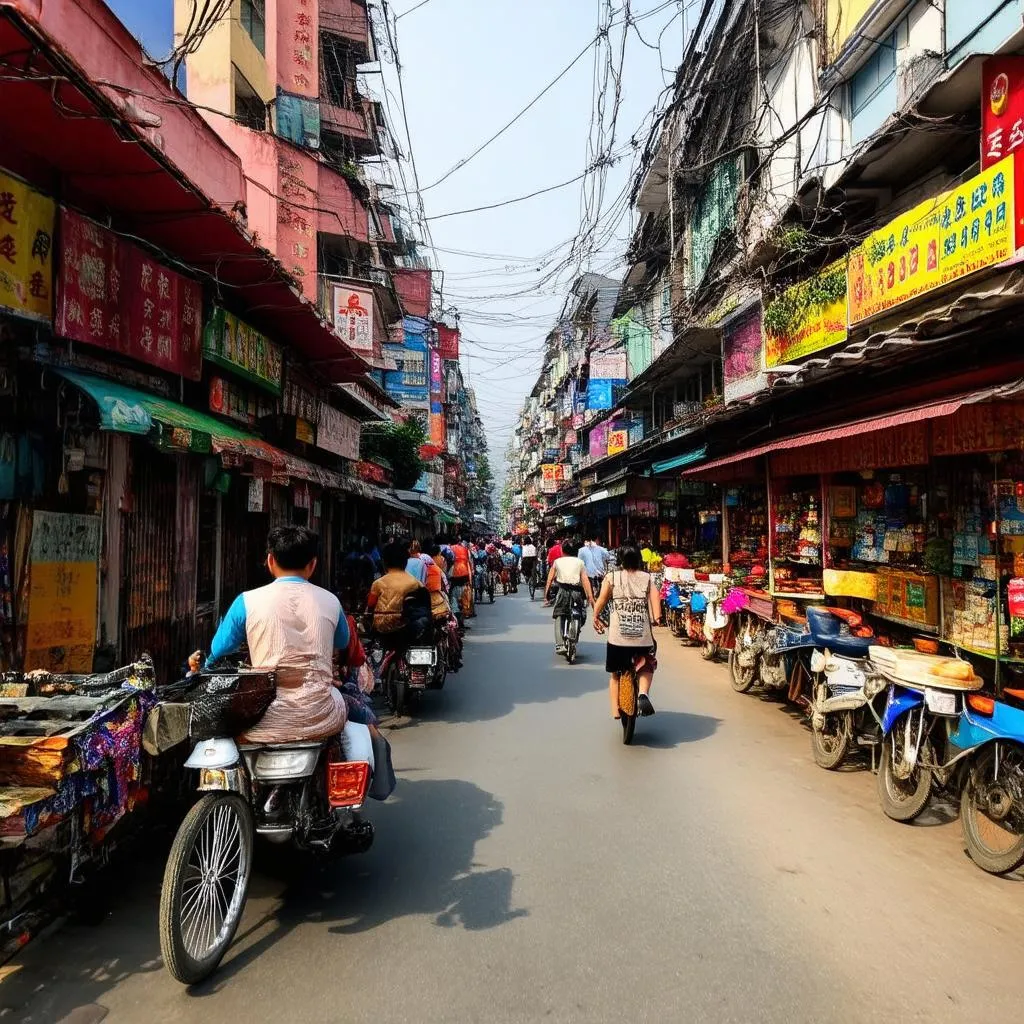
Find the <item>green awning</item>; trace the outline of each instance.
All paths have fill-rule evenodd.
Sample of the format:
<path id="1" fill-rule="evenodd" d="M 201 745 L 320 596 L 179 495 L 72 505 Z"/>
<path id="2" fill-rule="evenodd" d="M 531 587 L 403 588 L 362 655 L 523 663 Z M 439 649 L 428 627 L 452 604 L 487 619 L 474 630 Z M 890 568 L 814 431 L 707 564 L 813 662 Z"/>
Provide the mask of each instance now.
<path id="1" fill-rule="evenodd" d="M 684 467 L 703 460 L 707 453 L 707 447 L 703 446 L 699 448 L 670 459 L 653 463 L 651 469 L 653 473 L 657 474 Z"/>
<path id="2" fill-rule="evenodd" d="M 159 396 L 140 391 L 107 379 L 68 369 L 55 367 L 54 371 L 94 400 L 99 410 L 102 429 L 145 436 L 160 425 L 199 432 L 211 438 L 240 441 L 260 441 L 256 437 L 238 428 L 222 422 L 214 417 Z"/>

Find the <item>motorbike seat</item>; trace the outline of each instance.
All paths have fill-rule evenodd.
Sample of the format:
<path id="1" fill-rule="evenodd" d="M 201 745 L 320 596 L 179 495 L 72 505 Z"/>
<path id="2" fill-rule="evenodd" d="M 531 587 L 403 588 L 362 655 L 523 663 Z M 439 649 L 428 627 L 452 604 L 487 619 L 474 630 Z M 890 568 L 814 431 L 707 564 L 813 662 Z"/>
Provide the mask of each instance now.
<path id="1" fill-rule="evenodd" d="M 830 609 L 818 606 L 807 607 L 808 630 L 815 647 L 825 648 L 838 655 L 851 658 L 864 658 L 868 656 L 868 651 L 875 641 L 870 637 L 853 636 L 843 630 L 846 620 L 845 616 L 840 616 Z"/>

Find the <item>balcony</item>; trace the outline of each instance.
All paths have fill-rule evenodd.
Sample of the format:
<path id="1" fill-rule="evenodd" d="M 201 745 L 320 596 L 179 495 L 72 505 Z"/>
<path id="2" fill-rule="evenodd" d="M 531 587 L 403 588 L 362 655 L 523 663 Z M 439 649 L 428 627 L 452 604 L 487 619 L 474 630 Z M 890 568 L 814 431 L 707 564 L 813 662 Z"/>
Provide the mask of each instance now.
<path id="1" fill-rule="evenodd" d="M 365 5 L 354 0 L 320 0 L 319 5 L 320 29 L 339 35 L 354 44 L 358 60 L 364 64 L 376 59 L 368 15 Z"/>
<path id="2" fill-rule="evenodd" d="M 371 101 L 361 97 L 357 97 L 357 106 L 351 108 L 324 96 L 320 103 L 321 131 L 351 139 L 358 156 L 370 156 L 378 153 L 379 149 L 376 137 L 373 105 Z"/>

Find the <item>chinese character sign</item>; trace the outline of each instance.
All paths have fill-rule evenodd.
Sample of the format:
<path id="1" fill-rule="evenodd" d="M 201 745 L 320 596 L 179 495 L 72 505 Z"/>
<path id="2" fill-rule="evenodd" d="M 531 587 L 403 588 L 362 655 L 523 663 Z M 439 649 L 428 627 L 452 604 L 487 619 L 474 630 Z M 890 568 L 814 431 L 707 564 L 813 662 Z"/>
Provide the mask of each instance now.
<path id="1" fill-rule="evenodd" d="M 623 430 L 612 430 L 608 432 L 607 452 L 608 456 L 613 456 L 627 450 L 629 443 L 629 434 L 628 430 Z"/>
<path id="2" fill-rule="evenodd" d="M 196 380 L 201 376 L 202 293 L 200 285 L 162 266 L 133 244 L 121 240 L 105 228 L 63 207 L 60 212 L 62 263 L 58 279 L 57 333 L 64 337 L 117 352 L 155 367 Z"/>
<path id="3" fill-rule="evenodd" d="M 1011 155 L 956 188 L 924 202 L 869 236 L 850 257 L 848 272 L 848 318 L 851 326 L 940 286 L 1007 259 L 1015 250 L 1014 198 L 1015 192 L 1015 164 Z"/>
<path id="4" fill-rule="evenodd" d="M 206 327 L 203 337 L 203 353 L 210 361 L 233 371 L 274 394 L 280 394 L 282 390 L 283 364 L 282 349 L 257 331 L 227 311 L 216 307 Z"/>
<path id="5" fill-rule="evenodd" d="M 604 380 L 625 382 L 627 378 L 627 355 L 625 347 L 611 351 L 591 354 L 589 362 L 590 380 Z"/>
<path id="6" fill-rule="evenodd" d="M 360 355 L 371 355 L 373 351 L 373 295 L 371 291 L 352 288 L 344 285 L 333 285 L 333 315 L 335 328 L 348 347 Z"/>
<path id="7" fill-rule="evenodd" d="M 287 271 L 294 276 L 304 294 L 316 297 L 317 252 L 316 248 L 318 164 L 311 156 L 295 148 L 281 147 L 278 156 L 278 191 L 280 198 L 277 204 L 278 238 L 278 254 Z"/>
<path id="8" fill-rule="evenodd" d="M 319 94 L 319 55 L 318 6 L 316 0 L 277 0 L 276 8 L 277 54 L 278 65 L 282 83 L 288 91 L 316 99 Z"/>
<path id="9" fill-rule="evenodd" d="M 982 66 L 982 89 L 981 104 L 982 124 L 981 147 L 981 169 L 986 169 L 1014 152 L 1024 144 L 1024 57 L 1016 56 L 987 57 Z"/>
<path id="10" fill-rule="evenodd" d="M 56 210 L 54 201 L 33 190 L 19 180 L 0 172 L 0 307 L 21 315 L 42 319 L 51 319 L 53 314 L 53 277 L 52 248 Z"/>

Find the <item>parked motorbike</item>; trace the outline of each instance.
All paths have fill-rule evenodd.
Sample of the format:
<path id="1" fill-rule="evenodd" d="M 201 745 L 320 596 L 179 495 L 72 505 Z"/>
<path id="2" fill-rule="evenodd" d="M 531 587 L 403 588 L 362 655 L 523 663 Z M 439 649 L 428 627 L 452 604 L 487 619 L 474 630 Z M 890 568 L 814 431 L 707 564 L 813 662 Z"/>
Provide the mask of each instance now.
<path id="1" fill-rule="evenodd" d="M 231 943 L 245 907 L 253 862 L 255 837 L 325 856 L 363 852 L 372 845 L 374 830 L 358 813 L 369 793 L 375 765 L 374 741 L 368 727 L 348 723 L 340 739 L 275 745 L 237 744 L 233 738 L 258 721 L 275 695 L 275 678 L 272 672 L 232 670 L 194 677 L 196 688 L 189 706 L 189 735 L 196 744 L 184 766 L 198 771 L 198 790 L 203 794 L 186 815 L 175 837 L 164 872 L 159 913 L 161 951 L 168 970 L 182 984 L 195 984 L 213 974 Z"/>
<path id="2" fill-rule="evenodd" d="M 718 604 L 721 594 L 721 586 L 725 578 L 720 574 L 712 574 L 709 581 L 696 581 L 684 614 L 684 636 L 693 644 L 700 646 L 701 657 L 705 660 L 714 660 L 719 652 L 716 632 L 728 623 L 721 614 Z"/>

